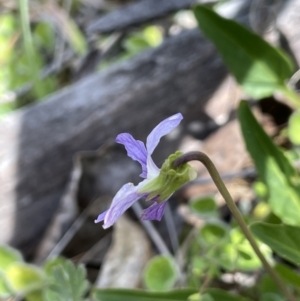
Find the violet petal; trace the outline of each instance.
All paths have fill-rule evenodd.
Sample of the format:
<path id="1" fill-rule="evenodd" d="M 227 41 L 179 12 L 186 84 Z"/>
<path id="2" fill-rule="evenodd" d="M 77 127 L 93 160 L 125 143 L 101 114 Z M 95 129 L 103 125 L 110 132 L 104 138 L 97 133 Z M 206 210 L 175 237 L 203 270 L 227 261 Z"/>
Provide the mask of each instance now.
<path id="1" fill-rule="evenodd" d="M 165 210 L 166 202 L 166 201 L 158 203 L 156 202 L 149 207 L 143 211 L 143 213 L 141 217 L 142 220 L 156 220 L 160 221 L 161 220 Z"/>
<path id="2" fill-rule="evenodd" d="M 103 221 L 106 215 L 108 210 L 105 211 L 99 215 L 95 221 L 95 223 L 98 223 Z"/>
<path id="3" fill-rule="evenodd" d="M 123 134 L 119 134 L 116 138 L 116 142 L 124 145 L 126 149 L 128 156 L 132 158 L 133 160 L 137 161 L 141 164 L 142 168 L 142 174 L 140 175 L 143 179 L 147 177 L 147 152 L 145 146 L 143 142 L 135 139 L 128 133 L 121 133 Z"/>
<path id="4" fill-rule="evenodd" d="M 160 172 L 160 170 L 156 165 L 153 160 L 151 156 L 148 156 L 147 161 L 147 179 L 152 179 L 158 176 Z"/>
<path id="5" fill-rule="evenodd" d="M 103 228 L 107 228 L 113 225 L 120 217 L 131 205 L 142 197 L 146 195 L 147 194 L 142 194 L 137 192 L 137 191 L 143 184 L 145 180 L 138 185 L 139 186 L 134 186 L 132 183 L 128 183 L 123 186 L 118 192 L 113 199 L 110 207 L 108 210 L 106 215 L 105 215 Z"/>
<path id="6" fill-rule="evenodd" d="M 167 134 L 171 132 L 173 129 L 177 127 L 183 118 L 182 114 L 180 113 L 176 113 L 178 114 L 173 115 L 159 123 L 152 131 L 147 138 L 146 146 L 149 157 L 151 155 L 158 144 L 161 138 L 162 137 Z"/>

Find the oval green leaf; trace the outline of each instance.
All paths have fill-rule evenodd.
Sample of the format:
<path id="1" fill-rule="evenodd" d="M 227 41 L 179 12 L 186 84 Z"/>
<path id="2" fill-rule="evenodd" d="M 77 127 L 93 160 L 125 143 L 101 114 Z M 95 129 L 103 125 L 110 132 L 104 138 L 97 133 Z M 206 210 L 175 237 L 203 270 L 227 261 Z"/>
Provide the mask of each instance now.
<path id="1" fill-rule="evenodd" d="M 277 264 L 274 269 L 283 280 L 287 283 L 295 287 L 299 290 L 300 290 L 300 275 L 294 270 L 285 265 L 281 264 Z"/>
<path id="2" fill-rule="evenodd" d="M 216 204 L 214 199 L 210 197 L 204 197 L 194 200 L 193 199 L 190 203 L 190 207 L 192 211 L 203 217 L 217 216 L 216 215 L 216 208 L 217 210 Z"/>
<path id="3" fill-rule="evenodd" d="M 157 256 L 150 260 L 145 269 L 144 274 L 144 282 L 147 287 L 152 290 L 161 291 L 165 291 L 171 289 L 174 285 L 178 277 L 178 269 L 174 260 L 171 256 L 166 256 L 160 255 L 162 256 Z"/>
<path id="4" fill-rule="evenodd" d="M 227 233 L 227 229 L 222 225 L 220 225 L 216 223 L 208 223 L 201 228 L 199 233 L 200 237 L 201 240 L 205 241 L 206 244 L 211 245 L 217 244 L 221 242 L 224 237 L 225 237 Z"/>
<path id="5" fill-rule="evenodd" d="M 13 263 L 18 262 L 22 262 L 23 260 L 21 253 L 14 249 L 8 246 L 0 246 L 0 271 L 6 271 L 7 268 Z"/>
<path id="6" fill-rule="evenodd" d="M 300 195 L 299 176 L 289 160 L 277 146 L 272 141 L 268 135 L 264 131 L 253 115 L 248 105 L 244 100 L 240 104 L 238 111 L 238 115 L 242 132 L 247 149 L 251 156 L 261 179 L 266 185 L 268 189 L 268 199 L 271 209 L 284 223 L 295 226 L 300 224 Z"/>
<path id="7" fill-rule="evenodd" d="M 45 283 L 45 279 L 44 275 L 42 271 L 36 267 L 28 264 L 20 263 L 14 263 L 8 267 L 5 274 L 9 288 L 17 294 L 25 295 L 29 292 L 40 289 L 40 288 L 44 287 Z"/>
<path id="8" fill-rule="evenodd" d="M 249 242 L 242 233 L 239 229 L 231 229 L 230 236 L 231 242 L 226 244 L 223 246 L 218 259 L 222 267 L 230 271 L 238 270 L 245 271 L 252 271 L 256 270 L 261 267 L 261 262 L 254 251 Z M 269 259 L 272 253 L 268 246 L 262 244 L 258 242 L 261 251 L 265 257 Z"/>
<path id="9" fill-rule="evenodd" d="M 0 274 L 0 300 L 5 300 L 9 298 L 11 295 L 12 297 L 12 293 L 7 284 L 7 282 L 4 276 Z"/>
<path id="10" fill-rule="evenodd" d="M 261 223 L 263 222 L 256 222 L 251 225 L 250 228 L 254 235 L 267 245 L 274 251 L 284 258 L 297 265 L 300 266 L 300 228 L 286 225 L 282 224 L 280 225 Z"/>
<path id="11" fill-rule="evenodd" d="M 247 94 L 255 98 L 260 98 L 272 95 L 277 90 L 281 90 L 284 85 L 284 81 L 292 75 L 293 67 L 290 59 L 281 51 L 273 47 L 256 34 L 245 28 L 245 27 L 234 21 L 223 18 L 213 11 L 203 6 L 195 6 L 194 13 L 200 28 L 204 33 L 214 44 L 220 53 L 225 63 L 236 79 L 243 87 Z"/>

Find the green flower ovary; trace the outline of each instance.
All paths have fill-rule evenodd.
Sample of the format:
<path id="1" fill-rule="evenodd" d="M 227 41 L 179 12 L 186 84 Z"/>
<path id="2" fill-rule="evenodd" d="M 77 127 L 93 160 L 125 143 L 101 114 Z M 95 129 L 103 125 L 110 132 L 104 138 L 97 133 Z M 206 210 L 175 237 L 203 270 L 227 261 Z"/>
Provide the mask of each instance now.
<path id="1" fill-rule="evenodd" d="M 157 202 L 161 202 L 165 200 L 184 184 L 196 178 L 196 173 L 194 169 L 190 165 L 186 163 L 182 165 L 175 169 L 172 166 L 173 161 L 182 155 L 183 153 L 179 151 L 175 152 L 177 153 L 172 154 L 167 158 L 163 164 L 159 174 L 156 178 L 151 181 L 139 190 L 140 193 L 149 193 L 149 194 L 146 200 L 154 199 L 153 198 L 158 196 Z"/>

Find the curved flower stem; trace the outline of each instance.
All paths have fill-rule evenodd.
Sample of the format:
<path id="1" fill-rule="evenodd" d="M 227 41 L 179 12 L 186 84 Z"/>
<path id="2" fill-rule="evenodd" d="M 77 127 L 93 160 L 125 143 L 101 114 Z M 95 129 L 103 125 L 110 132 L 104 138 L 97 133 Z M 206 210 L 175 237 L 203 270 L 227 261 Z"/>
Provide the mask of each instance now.
<path id="1" fill-rule="evenodd" d="M 201 152 L 195 152 L 190 152 L 183 155 L 173 161 L 173 167 L 175 168 L 183 164 L 193 160 L 199 161 L 206 167 L 219 191 L 225 200 L 229 208 L 245 236 L 251 245 L 256 254 L 257 255 L 267 271 L 276 283 L 281 289 L 284 294 L 289 301 L 297 301 L 295 297 L 288 291 L 285 285 L 281 279 L 273 269 L 268 262 L 264 256 L 261 252 L 256 242 L 236 205 L 226 187 L 217 170 L 213 163 L 207 155 Z"/>

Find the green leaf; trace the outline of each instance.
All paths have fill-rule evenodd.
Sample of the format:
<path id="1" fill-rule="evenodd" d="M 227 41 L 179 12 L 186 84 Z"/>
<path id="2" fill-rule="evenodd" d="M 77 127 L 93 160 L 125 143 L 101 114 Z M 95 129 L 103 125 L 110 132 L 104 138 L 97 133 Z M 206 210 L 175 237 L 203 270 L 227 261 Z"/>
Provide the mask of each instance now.
<path id="1" fill-rule="evenodd" d="M 45 286 L 45 278 L 43 272 L 35 266 L 23 263 L 18 262 L 10 265 L 7 269 L 5 275 L 9 288 L 17 294 L 21 295 L 25 295 L 28 293 L 41 288 Z"/>
<path id="2" fill-rule="evenodd" d="M 21 253 L 14 249 L 8 246 L 0 246 L 0 271 L 6 271 L 8 267 L 12 264 L 16 262 L 22 262 L 23 260 Z"/>
<path id="3" fill-rule="evenodd" d="M 227 234 L 227 229 L 222 224 L 218 223 L 207 223 L 200 229 L 199 233 L 200 237 L 206 244 L 211 245 L 220 244 L 218 243 L 222 242 L 223 238 L 225 238 Z"/>
<path id="4" fill-rule="evenodd" d="M 262 276 L 260 280 L 257 284 L 259 291 L 261 295 L 268 294 L 270 293 L 271 294 L 281 295 L 281 291 L 277 284 L 274 281 L 268 274 L 266 274 Z"/>
<path id="5" fill-rule="evenodd" d="M 6 275 L 5 274 L 9 267 L 14 264 L 18 262 L 22 262 L 23 260 L 21 253 L 14 249 L 8 246 L 0 246 L 0 299 L 3 298 L 7 298 L 12 295 L 12 291 L 9 287 Z"/>
<path id="6" fill-rule="evenodd" d="M 50 279 L 50 284 L 49 288 L 45 292 L 46 300 L 53 301 L 51 300 L 61 301 L 68 300 L 77 301 L 81 301 L 87 290 L 89 285 L 86 279 L 86 271 L 82 265 L 76 266 L 69 260 L 59 258 L 58 260 L 54 260 L 47 264 L 46 267 L 47 274 Z"/>
<path id="7" fill-rule="evenodd" d="M 0 73 L 0 96 L 1 100 L 0 109 L 0 118 L 6 113 L 12 110 L 15 104 L 11 103 L 7 103 L 3 97 L 10 89 L 12 78 L 11 80 L 10 67 L 9 67 L 15 52 L 16 51 L 14 45 L 14 39 L 19 31 L 17 24 L 17 19 L 14 13 L 8 14 L 0 14 L 0 66 L 1 64 Z"/>
<path id="8" fill-rule="evenodd" d="M 277 264 L 274 269 L 283 280 L 295 287 L 299 290 L 300 288 L 300 275 L 298 274 L 293 270 L 285 265 L 281 264 Z"/>
<path id="9" fill-rule="evenodd" d="M 255 219 L 264 220 L 268 217 L 271 212 L 269 204 L 264 202 L 261 202 L 257 204 L 253 210 L 253 216 Z"/>
<path id="10" fill-rule="evenodd" d="M 117 289 L 95 289 L 92 294 L 93 300 L 102 301 L 161 301 L 186 301 L 188 297 L 197 291 L 190 289 L 183 289 L 175 290 L 168 292 L 152 292 L 139 290 Z"/>
<path id="11" fill-rule="evenodd" d="M 250 301 L 249 299 L 239 296 L 232 294 L 220 289 L 216 289 L 212 288 L 213 289 L 209 289 L 205 290 L 205 293 L 210 295 L 211 296 L 213 301 Z M 202 299 L 200 300 L 202 301 Z"/>
<path id="12" fill-rule="evenodd" d="M 132 55 L 138 54 L 140 52 L 150 47 L 149 43 L 147 42 L 143 36 L 139 35 L 132 35 L 125 40 L 123 44 L 127 51 Z"/>
<path id="13" fill-rule="evenodd" d="M 192 299 L 188 301 L 214 301 L 214 298 L 209 294 L 205 294 L 201 296 L 199 296 L 199 293 L 197 297 L 198 297 L 196 300 L 196 295 L 194 300 Z"/>
<path id="14" fill-rule="evenodd" d="M 274 251 L 284 258 L 300 266 L 300 239 L 299 241 L 300 233 L 300 228 L 286 225 L 282 224 L 280 225 L 261 223 L 263 222 L 255 222 L 250 227 L 251 231 L 263 242 L 266 244 Z"/>
<path id="15" fill-rule="evenodd" d="M 223 58 L 225 63 L 238 81 L 249 95 L 255 98 L 260 98 L 272 95 L 277 90 L 283 89 L 285 80 L 291 76 L 293 71 L 293 67 L 290 59 L 281 51 L 273 47 L 256 34 L 250 31 L 243 26 L 234 21 L 223 18 L 211 10 L 200 5 L 195 7 L 194 12 L 196 18 L 201 29 L 208 38 L 213 42 Z"/>
<path id="16" fill-rule="evenodd" d="M 0 274 L 0 300 L 5 299 L 5 300 L 9 298 L 11 295 L 12 297 L 12 293 L 7 284 L 7 283 L 6 279 L 4 275 Z"/>
<path id="17" fill-rule="evenodd" d="M 159 27 L 155 26 L 148 26 L 143 30 L 143 34 L 147 42 L 151 47 L 155 47 L 159 46 L 162 42 L 163 40 L 163 36 L 161 31 Z"/>
<path id="18" fill-rule="evenodd" d="M 26 295 L 26 301 L 44 301 L 44 296 L 42 288 L 41 290 L 37 290 L 29 293 Z"/>
<path id="19" fill-rule="evenodd" d="M 281 296 L 277 294 L 273 293 L 265 293 L 267 294 L 263 294 L 260 299 L 260 301 L 285 301 L 285 299 Z"/>
<path id="20" fill-rule="evenodd" d="M 192 271 L 195 275 L 200 276 L 204 273 L 204 271 L 208 268 L 210 263 L 204 258 L 201 256 L 194 256 L 191 260 Z"/>
<path id="21" fill-rule="evenodd" d="M 40 22 L 35 26 L 33 34 L 34 43 L 38 48 L 42 48 L 43 50 L 47 50 L 48 52 L 53 51 L 54 51 L 55 45 L 55 32 L 51 25 L 49 23 L 45 22 Z"/>
<path id="22" fill-rule="evenodd" d="M 123 45 L 127 53 L 127 57 L 130 57 L 135 55 L 150 47 L 156 47 L 162 43 L 163 37 L 161 30 L 158 26 L 147 26 L 147 27 L 142 30 L 144 31 L 139 31 L 134 33 L 130 35 L 124 40 Z"/>
<path id="23" fill-rule="evenodd" d="M 300 110 L 298 110 L 293 113 L 289 119 L 288 132 L 289 137 L 291 141 L 295 144 L 300 145 Z"/>
<path id="24" fill-rule="evenodd" d="M 54 268 L 61 265 L 63 266 L 65 263 L 66 259 L 62 257 L 58 256 L 60 257 L 57 257 L 47 260 L 44 265 L 43 268 L 46 273 L 49 277 L 51 277 L 53 268 Z"/>
<path id="25" fill-rule="evenodd" d="M 244 236 L 240 230 L 236 228 L 230 231 L 231 242 L 224 245 L 217 259 L 222 267 L 230 271 L 238 270 L 245 271 L 252 271 L 256 270 L 261 267 L 261 262 L 254 251 L 249 242 Z M 270 258 L 272 253 L 268 246 L 262 244 L 258 242 L 261 251 L 266 258 Z"/>
<path id="26" fill-rule="evenodd" d="M 207 217 L 216 216 L 216 211 L 217 207 L 215 201 L 212 197 L 205 197 L 194 200 L 191 200 L 190 205 L 191 210 L 199 215 L 203 217 Z"/>
<path id="27" fill-rule="evenodd" d="M 295 169 L 289 160 L 283 153 L 272 141 L 264 131 L 254 117 L 247 103 L 243 101 L 240 104 L 238 111 L 239 119 L 243 136 L 246 144 L 247 149 L 251 156 L 261 179 L 266 185 L 268 189 L 269 196 L 268 198 L 271 209 L 284 223 L 291 225 L 300 225 L 300 195 L 299 178 Z"/>
<path id="28" fill-rule="evenodd" d="M 259 181 L 257 181 L 253 184 L 253 188 L 257 196 L 262 199 L 265 199 L 268 193 L 267 187 L 266 186 L 263 182 Z"/>
<path id="29" fill-rule="evenodd" d="M 145 284 L 148 288 L 152 290 L 163 291 L 170 289 L 173 287 L 178 277 L 178 269 L 174 260 L 172 256 L 166 256 L 160 255 L 162 256 L 157 256 L 151 259 L 148 263 L 145 269 L 144 274 L 144 280 Z"/>
<path id="30" fill-rule="evenodd" d="M 67 37 L 69 41 L 70 44 L 75 51 L 82 55 L 87 52 L 87 44 L 84 36 L 80 29 L 74 21 L 70 18 L 66 18 L 66 29 Z"/>

